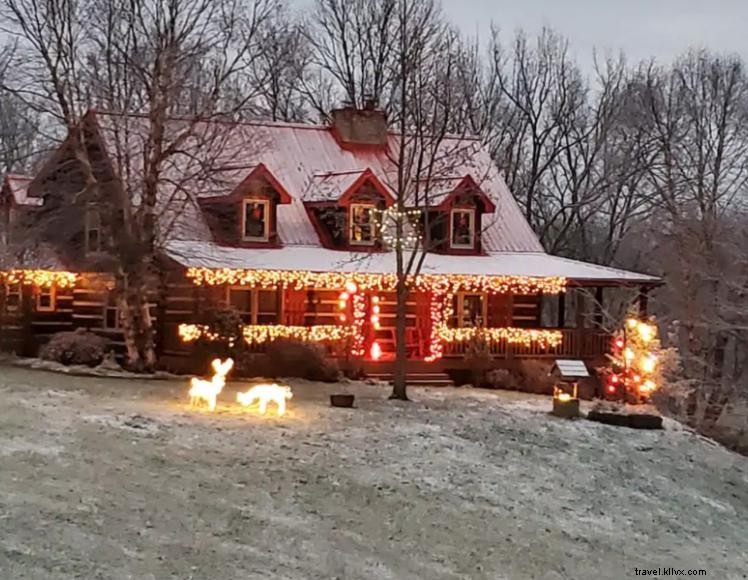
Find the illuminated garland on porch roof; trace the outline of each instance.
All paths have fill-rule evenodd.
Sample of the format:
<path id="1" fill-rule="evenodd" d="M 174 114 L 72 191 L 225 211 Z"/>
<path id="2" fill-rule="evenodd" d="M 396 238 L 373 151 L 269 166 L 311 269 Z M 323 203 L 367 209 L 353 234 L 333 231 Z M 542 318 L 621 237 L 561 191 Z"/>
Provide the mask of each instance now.
<path id="1" fill-rule="evenodd" d="M 396 289 L 397 277 L 393 274 L 385 274 L 273 270 L 188 268 L 187 275 L 197 286 L 238 285 L 257 287 L 279 287 L 300 290 L 309 288 L 338 290 L 345 287 L 347 283 L 354 282 L 361 291 L 392 291 Z M 410 277 L 408 283 L 414 289 L 439 293 L 472 292 L 534 294 L 558 294 L 565 291 L 567 280 L 562 277 L 497 276 L 458 274 L 420 274 L 416 278 Z"/>
<path id="2" fill-rule="evenodd" d="M 77 279 L 77 274 L 70 272 L 46 270 L 27 270 L 15 269 L 7 271 L 0 271 L 0 282 L 7 284 L 16 284 L 33 285 L 42 288 L 50 288 L 54 286 L 58 288 L 66 288 L 73 287 Z"/>

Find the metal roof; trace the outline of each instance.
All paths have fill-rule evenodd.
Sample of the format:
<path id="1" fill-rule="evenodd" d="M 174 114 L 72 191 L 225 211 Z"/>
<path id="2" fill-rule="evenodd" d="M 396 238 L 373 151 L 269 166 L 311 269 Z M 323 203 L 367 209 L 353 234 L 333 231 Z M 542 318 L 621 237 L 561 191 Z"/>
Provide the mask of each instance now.
<path id="1" fill-rule="evenodd" d="M 17 205 L 36 206 L 41 206 L 44 200 L 28 196 L 28 187 L 33 178 L 25 175 L 7 173 L 4 178 L 4 185 L 10 193 L 14 201 Z"/>
<path id="2" fill-rule="evenodd" d="M 355 179 L 368 168 L 389 190 L 397 191 L 397 169 L 392 152 L 398 150 L 400 137 L 393 133 L 389 135 L 387 149 L 348 150 L 341 148 L 330 127 L 284 123 L 206 122 L 194 129 L 193 147 L 202 149 L 171 160 L 165 180 L 170 181 L 168 172 L 174 173 L 173 181 L 182 180 L 178 188 L 191 191 L 194 196 L 206 196 L 229 192 L 258 164 L 263 163 L 293 197 L 293 203 L 278 207 L 278 233 L 284 245 L 305 245 L 322 247 L 303 204 L 319 184 L 320 176 L 335 174 L 333 189 L 340 190 L 349 179 Z M 544 251 L 488 153 L 475 139 L 449 137 L 442 141 L 432 172 L 436 179 L 457 179 L 469 174 L 498 208 L 483 225 L 481 243 L 485 251 L 535 252 Z M 164 202 L 161 208 L 163 227 L 167 239 L 199 240 L 208 241 L 212 236 L 196 203 L 173 204 L 174 188 L 165 183 L 161 196 Z M 128 131 L 121 130 L 122 115 L 95 113 L 111 156 L 122 150 L 136 151 L 142 142 L 137 130 L 148 120 L 139 116 L 127 116 Z M 210 158 L 218 169 L 209 183 L 203 181 L 186 184 L 183 176 L 197 173 L 198 163 Z M 139 178 L 136 170 L 131 170 L 130 183 Z M 123 134 L 129 141 L 122 145 Z M 136 162 L 140 155 L 130 155 Z M 323 199 L 330 193 L 324 190 Z"/>

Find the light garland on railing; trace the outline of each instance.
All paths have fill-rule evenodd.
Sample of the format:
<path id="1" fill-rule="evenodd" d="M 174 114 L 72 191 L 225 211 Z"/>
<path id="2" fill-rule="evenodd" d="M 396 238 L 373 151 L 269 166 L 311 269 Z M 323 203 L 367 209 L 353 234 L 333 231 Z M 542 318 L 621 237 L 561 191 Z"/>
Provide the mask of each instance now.
<path id="1" fill-rule="evenodd" d="M 562 343 L 563 333 L 559 330 L 528 329 L 511 327 L 493 328 L 474 327 L 464 328 L 450 328 L 443 326 L 437 329 L 436 334 L 447 343 L 463 342 L 483 336 L 486 340 L 496 342 L 504 340 L 509 344 L 518 344 L 528 347 L 534 344 L 544 349 L 557 347 Z"/>
<path id="2" fill-rule="evenodd" d="M 0 281 L 9 284 L 16 284 L 33 285 L 42 288 L 49 288 L 53 287 L 62 288 L 66 288 L 73 287 L 77 279 L 76 273 L 62 271 L 40 270 L 25 270 L 15 269 L 7 271 L 0 271 Z"/>
<path id="3" fill-rule="evenodd" d="M 247 344 L 260 344 L 281 339 L 288 339 L 306 342 L 335 342 L 344 340 L 354 335 L 355 331 L 351 326 L 317 325 L 308 327 L 300 326 L 272 325 L 247 325 L 242 327 L 242 334 Z M 201 338 L 212 342 L 221 340 L 232 341 L 234 340 L 211 331 L 206 325 L 186 324 L 179 324 L 178 333 L 182 341 L 186 343 L 194 342 Z"/>
<path id="4" fill-rule="evenodd" d="M 335 342 L 344 340 L 355 334 L 351 326 L 317 325 L 308 327 L 300 326 L 272 325 L 250 325 L 243 327 L 242 331 L 245 341 L 249 344 L 260 344 L 281 339 L 294 340 L 313 343 L 322 342 Z"/>
<path id="5" fill-rule="evenodd" d="M 396 289 L 397 277 L 393 274 L 383 274 L 271 270 L 188 268 L 187 275 L 197 286 L 206 285 L 211 286 L 227 284 L 260 287 L 279 287 L 300 290 L 308 288 L 340 290 L 352 282 L 360 291 L 392 291 Z M 534 294 L 558 294 L 566 290 L 567 279 L 560 277 L 497 276 L 458 274 L 421 274 L 416 277 L 409 277 L 408 283 L 413 289 L 438 293 L 472 292 Z"/>
<path id="6" fill-rule="evenodd" d="M 234 346 L 235 337 L 224 336 L 219 333 L 211 331 L 207 325 L 193 324 L 187 324 L 183 323 L 178 326 L 178 334 L 181 340 L 186 343 L 194 342 L 201 338 L 210 342 L 223 341 L 228 342 L 229 346 Z"/>

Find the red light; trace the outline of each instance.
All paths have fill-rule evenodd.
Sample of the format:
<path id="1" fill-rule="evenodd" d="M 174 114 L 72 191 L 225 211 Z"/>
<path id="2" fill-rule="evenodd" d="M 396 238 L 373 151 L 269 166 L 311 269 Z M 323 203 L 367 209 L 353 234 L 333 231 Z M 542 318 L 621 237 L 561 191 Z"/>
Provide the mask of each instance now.
<path id="1" fill-rule="evenodd" d="M 625 343 L 624 342 L 622 339 L 617 339 L 615 342 L 615 346 L 620 349 L 622 349 L 623 348 Z"/>
<path id="2" fill-rule="evenodd" d="M 382 351 L 380 345 L 376 341 L 372 343 L 370 350 L 370 355 L 371 359 L 375 361 L 380 359 L 382 355 Z"/>
<path id="3" fill-rule="evenodd" d="M 613 384 L 609 384 L 608 387 L 608 392 L 611 393 L 611 394 L 616 392 L 616 386 Z"/>
<path id="4" fill-rule="evenodd" d="M 612 375 L 610 378 L 610 382 L 613 384 L 617 384 L 619 381 L 619 377 L 616 375 Z"/>

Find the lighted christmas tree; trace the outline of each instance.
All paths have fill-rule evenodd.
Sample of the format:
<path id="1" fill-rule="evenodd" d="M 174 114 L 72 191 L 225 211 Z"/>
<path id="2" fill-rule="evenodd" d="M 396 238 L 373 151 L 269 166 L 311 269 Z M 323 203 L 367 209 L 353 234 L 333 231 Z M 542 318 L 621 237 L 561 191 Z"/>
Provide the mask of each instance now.
<path id="1" fill-rule="evenodd" d="M 660 342 L 657 337 L 657 327 L 650 321 L 645 321 L 629 318 L 626 322 L 625 327 L 614 335 L 610 358 L 610 366 L 607 378 L 606 393 L 607 398 L 622 400 L 632 403 L 646 402 L 661 383 L 659 357 L 661 349 Z"/>

